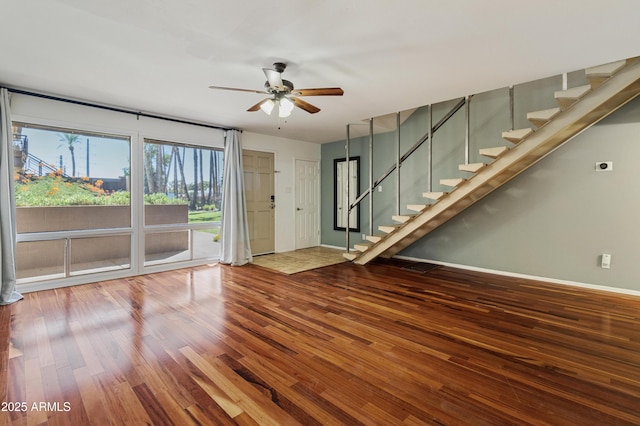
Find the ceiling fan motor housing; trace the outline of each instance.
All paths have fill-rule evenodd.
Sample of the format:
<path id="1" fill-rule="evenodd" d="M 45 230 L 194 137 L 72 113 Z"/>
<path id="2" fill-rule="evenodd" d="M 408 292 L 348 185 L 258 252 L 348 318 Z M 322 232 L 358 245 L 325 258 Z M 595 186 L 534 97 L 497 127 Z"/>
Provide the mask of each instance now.
<path id="1" fill-rule="evenodd" d="M 284 90 L 278 90 L 278 88 L 271 87 L 271 86 L 268 80 L 265 82 L 264 86 L 267 92 L 272 93 L 272 94 L 284 92 L 284 93 L 288 94 L 292 92 L 294 88 L 294 86 L 292 82 L 288 80 L 282 79 L 282 83 L 284 87 Z"/>
<path id="2" fill-rule="evenodd" d="M 281 62 L 277 62 L 273 64 L 274 70 L 279 73 L 283 73 L 286 68 L 287 64 Z"/>

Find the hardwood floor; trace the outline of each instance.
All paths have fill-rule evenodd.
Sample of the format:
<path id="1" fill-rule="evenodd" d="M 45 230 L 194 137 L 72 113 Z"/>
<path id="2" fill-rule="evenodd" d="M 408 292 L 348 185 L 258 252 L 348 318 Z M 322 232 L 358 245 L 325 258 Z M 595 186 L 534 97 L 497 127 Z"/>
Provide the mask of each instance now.
<path id="1" fill-rule="evenodd" d="M 488 425 L 513 424 L 592 425 L 640 424 L 640 298 L 439 267 L 423 274 L 402 269 L 399 261 L 359 266 L 346 263 L 293 275 L 284 275 L 252 265 L 237 267 L 215 265 L 29 294 L 18 304 L 0 307 L 0 374 L 4 424 L 99 425 L 108 424 L 321 425 L 453 425 L 457 424 Z"/>

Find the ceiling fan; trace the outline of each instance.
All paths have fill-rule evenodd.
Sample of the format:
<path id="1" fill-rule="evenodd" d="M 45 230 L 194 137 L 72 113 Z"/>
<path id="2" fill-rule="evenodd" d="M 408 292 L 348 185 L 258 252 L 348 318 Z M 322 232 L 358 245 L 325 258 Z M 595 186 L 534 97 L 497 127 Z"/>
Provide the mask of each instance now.
<path id="1" fill-rule="evenodd" d="M 344 92 L 341 88 L 324 88 L 294 89 L 293 82 L 281 78 L 282 74 L 286 68 L 287 64 L 279 62 L 273 63 L 273 69 L 262 68 L 267 80 L 264 85 L 265 90 L 256 90 L 214 86 L 210 86 L 211 89 L 238 91 L 265 94 L 272 95 L 246 110 L 250 112 L 262 110 L 269 115 L 277 105 L 279 117 L 288 117 L 291 113 L 294 107 L 298 107 L 312 114 L 319 112 L 319 108 L 299 98 L 307 96 L 342 96 Z"/>

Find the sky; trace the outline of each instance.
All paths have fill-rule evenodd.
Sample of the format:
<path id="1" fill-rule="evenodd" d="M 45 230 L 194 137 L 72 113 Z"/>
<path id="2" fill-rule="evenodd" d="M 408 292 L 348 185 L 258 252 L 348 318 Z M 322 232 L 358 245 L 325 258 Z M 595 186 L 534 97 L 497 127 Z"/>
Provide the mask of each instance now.
<path id="1" fill-rule="evenodd" d="M 128 140 L 109 137 L 102 137 L 95 135 L 84 135 L 80 134 L 79 143 L 73 144 L 76 164 L 76 177 L 87 176 L 101 178 L 117 178 L 124 175 L 123 169 L 129 168 L 130 145 Z M 28 136 L 28 144 L 29 153 L 39 158 L 48 164 L 53 164 L 56 168 L 60 168 L 60 156 L 62 156 L 62 166 L 67 175 L 72 175 L 72 164 L 71 153 L 65 140 L 61 140 L 63 132 L 29 128 L 22 128 L 22 134 Z M 87 172 L 87 140 L 89 153 L 89 169 Z"/>

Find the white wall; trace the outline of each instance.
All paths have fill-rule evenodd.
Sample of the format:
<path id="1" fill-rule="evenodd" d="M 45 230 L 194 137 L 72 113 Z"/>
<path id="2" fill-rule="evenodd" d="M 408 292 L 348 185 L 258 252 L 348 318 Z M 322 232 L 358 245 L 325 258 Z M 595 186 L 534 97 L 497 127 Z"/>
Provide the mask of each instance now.
<path id="1" fill-rule="evenodd" d="M 242 147 L 246 149 L 275 153 L 275 197 L 276 202 L 275 221 L 275 252 L 282 252 L 294 250 L 295 246 L 295 164 L 296 159 L 315 161 L 320 161 L 321 155 L 321 145 L 278 137 L 246 132 L 242 132 Z"/>

